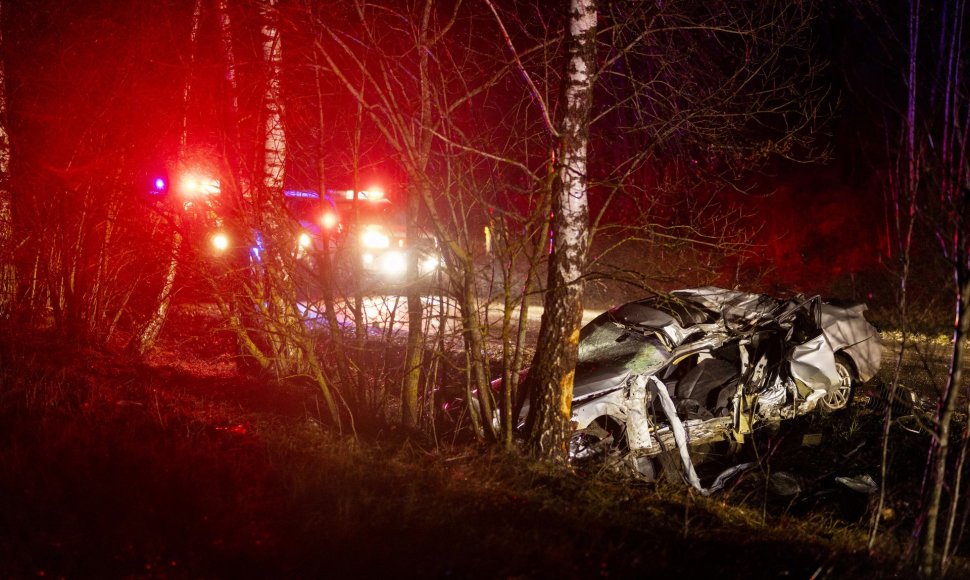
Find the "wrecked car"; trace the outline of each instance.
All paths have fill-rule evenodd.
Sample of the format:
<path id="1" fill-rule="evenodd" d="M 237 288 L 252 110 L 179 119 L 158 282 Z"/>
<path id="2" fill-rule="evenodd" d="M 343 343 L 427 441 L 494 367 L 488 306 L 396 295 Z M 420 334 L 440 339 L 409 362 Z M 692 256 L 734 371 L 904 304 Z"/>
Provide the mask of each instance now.
<path id="1" fill-rule="evenodd" d="M 655 467 L 652 459 L 668 451 L 679 454 L 688 481 L 701 489 L 689 457 L 689 448 L 720 442 L 737 445 L 760 424 L 793 418 L 813 411 L 834 412 L 849 405 L 855 385 L 869 380 L 878 372 L 882 348 L 877 330 L 864 318 L 865 304 L 824 302 L 818 297 L 797 296 L 786 300 L 712 287 L 675 291 L 669 296 L 656 296 L 622 305 L 598 316 L 581 330 L 572 406 L 574 431 L 570 443 L 570 457 L 576 461 L 619 449 L 630 459 L 635 469 L 648 476 Z M 523 422 L 529 409 L 527 401 L 518 417 Z"/>

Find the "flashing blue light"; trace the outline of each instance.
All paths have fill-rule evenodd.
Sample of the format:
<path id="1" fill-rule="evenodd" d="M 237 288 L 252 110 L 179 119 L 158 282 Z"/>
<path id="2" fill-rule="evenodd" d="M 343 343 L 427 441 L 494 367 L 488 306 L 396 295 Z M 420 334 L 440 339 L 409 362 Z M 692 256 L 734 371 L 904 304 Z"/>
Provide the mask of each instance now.
<path id="1" fill-rule="evenodd" d="M 285 197 L 300 198 L 319 199 L 319 194 L 314 191 L 288 190 L 284 190 Z"/>
<path id="2" fill-rule="evenodd" d="M 261 254 L 264 249 L 264 245 L 262 235 L 258 231 L 255 235 L 255 245 L 251 248 L 250 252 L 257 262 L 261 262 L 262 258 Z"/>
<path id="3" fill-rule="evenodd" d="M 163 178 L 159 177 L 154 180 L 154 186 L 156 192 L 160 192 L 164 190 L 166 186 L 166 182 Z"/>

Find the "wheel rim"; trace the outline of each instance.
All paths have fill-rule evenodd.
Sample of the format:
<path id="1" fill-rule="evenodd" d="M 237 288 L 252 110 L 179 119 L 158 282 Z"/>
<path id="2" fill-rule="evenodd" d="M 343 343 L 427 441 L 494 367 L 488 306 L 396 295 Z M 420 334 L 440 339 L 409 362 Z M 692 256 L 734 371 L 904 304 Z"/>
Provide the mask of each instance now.
<path id="1" fill-rule="evenodd" d="M 836 361 L 836 367 L 839 377 L 839 383 L 838 388 L 821 399 L 821 403 L 827 410 L 838 410 L 847 406 L 852 386 L 852 377 L 851 372 L 847 365 L 840 361 Z"/>

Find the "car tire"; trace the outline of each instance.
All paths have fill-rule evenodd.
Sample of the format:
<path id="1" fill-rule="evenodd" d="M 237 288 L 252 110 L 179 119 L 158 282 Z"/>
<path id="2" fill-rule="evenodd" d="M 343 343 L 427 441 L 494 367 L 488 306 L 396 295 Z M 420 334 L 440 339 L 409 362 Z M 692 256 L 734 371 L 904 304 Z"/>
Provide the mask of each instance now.
<path id="1" fill-rule="evenodd" d="M 835 357 L 835 366 L 840 378 L 840 384 L 837 390 L 833 394 L 828 394 L 819 401 L 819 408 L 822 412 L 827 414 L 836 412 L 846 408 L 850 405 L 854 394 L 854 388 L 857 381 L 855 374 L 854 367 L 850 359 L 845 355 L 841 353 L 837 353 Z"/>
<path id="2" fill-rule="evenodd" d="M 591 422 L 587 428 L 573 433 L 569 446 L 579 449 L 598 447 L 602 446 L 602 442 L 609 438 L 611 439 L 609 443 L 603 447 L 603 451 L 611 452 L 615 451 L 624 452 L 628 450 L 625 434 L 625 428 L 616 420 L 608 416 L 602 416 Z"/>

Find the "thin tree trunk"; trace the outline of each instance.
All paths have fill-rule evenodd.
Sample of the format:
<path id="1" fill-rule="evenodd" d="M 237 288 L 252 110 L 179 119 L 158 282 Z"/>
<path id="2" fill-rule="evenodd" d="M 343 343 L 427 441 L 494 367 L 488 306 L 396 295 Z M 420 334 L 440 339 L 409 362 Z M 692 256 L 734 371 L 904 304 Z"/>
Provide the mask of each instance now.
<path id="1" fill-rule="evenodd" d="M 921 549 L 920 572 L 925 578 L 936 575 L 938 571 L 938 560 L 935 549 L 936 539 L 936 529 L 938 525 L 943 492 L 946 482 L 947 462 L 952 420 L 962 388 L 960 382 L 962 378 L 962 342 L 970 327 L 970 318 L 966 303 L 966 283 L 957 290 L 957 318 L 953 335 L 953 348 L 950 368 L 939 420 L 938 436 L 932 474 L 933 479 L 926 511 L 926 521 Z M 956 505 L 951 505 L 949 509 L 956 509 Z"/>
<path id="2" fill-rule="evenodd" d="M 952 258 L 956 288 L 956 318 L 952 349 L 949 383 L 960 389 L 963 354 L 962 345 L 970 329 L 970 242 L 965 231 L 970 223 L 970 183 L 967 153 L 970 134 L 970 110 L 966 96 L 960 89 L 962 83 L 960 79 L 963 53 L 963 24 L 966 14 L 966 3 L 962 0 L 958 0 L 949 7 L 954 11 L 950 17 L 946 103 L 944 142 L 946 146 L 944 159 L 946 168 L 952 168 L 946 179 L 953 233 Z M 964 428 L 959 455 L 954 470 L 948 520 L 942 550 L 941 572 L 946 573 L 950 558 L 950 551 L 962 488 L 964 467 L 970 442 L 970 433 Z"/>
<path id="3" fill-rule="evenodd" d="M 156 304 L 156 308 L 145 324 L 129 344 L 128 350 L 140 357 L 144 355 L 155 346 L 166 321 L 174 289 L 174 284 L 177 273 L 182 242 L 182 234 L 176 229 L 172 234 L 169 259 L 162 285 Z"/>
<path id="4" fill-rule="evenodd" d="M 262 232 L 266 245 L 264 258 L 258 266 L 250 269 L 254 279 L 262 280 L 264 298 L 268 306 L 267 323 L 277 327 L 275 332 L 269 332 L 269 328 L 263 329 L 274 354 L 276 372 L 280 377 L 303 372 L 305 358 L 296 343 L 301 332 L 300 321 L 295 319 L 291 303 L 293 282 L 289 266 L 288 253 L 289 232 L 284 223 L 279 206 L 283 201 L 284 179 L 287 148 L 283 120 L 281 85 L 281 72 L 282 58 L 280 30 L 277 26 L 276 0 L 262 0 L 259 6 L 262 23 L 262 55 L 267 77 L 263 101 L 263 145 L 261 175 L 263 186 L 254 189 L 255 224 Z"/>
<path id="5" fill-rule="evenodd" d="M 408 196 L 407 238 L 408 244 L 407 284 L 408 330 L 404 380 L 402 388 L 402 422 L 406 427 L 417 428 L 419 419 L 419 407 L 418 396 L 421 382 L 425 343 L 422 325 L 423 315 L 423 306 L 417 282 L 419 265 L 416 240 L 419 234 L 417 222 L 420 205 L 420 197 L 417 192 L 409 191 Z"/>
<path id="6" fill-rule="evenodd" d="M 279 31 L 275 23 L 276 0 L 262 0 L 261 13 L 263 18 L 262 37 L 263 60 L 267 68 L 268 79 L 264 98 L 265 114 L 264 130 L 265 140 L 263 163 L 263 184 L 266 190 L 282 193 L 286 154 L 286 142 L 282 119 L 281 76 L 281 52 Z"/>
<path id="7" fill-rule="evenodd" d="M 960 385 L 962 380 L 963 350 L 963 344 L 970 333 L 970 281 L 964 273 L 962 285 L 958 288 L 957 299 L 957 321 L 954 332 L 948 383 L 952 385 Z M 968 436 L 965 428 L 959 457 L 954 470 L 954 481 L 952 487 L 952 497 L 949 508 L 949 514 L 943 546 L 941 551 L 942 557 L 941 571 L 945 573 L 949 562 L 949 555 L 959 503 L 963 475 L 962 470 L 966 460 Z"/>
<path id="8" fill-rule="evenodd" d="M 88 333 L 100 346 L 107 343 L 110 321 L 108 310 L 114 290 L 119 286 L 117 278 L 109 278 L 109 258 L 112 253 L 112 244 L 115 227 L 119 211 L 119 205 L 116 201 L 108 205 L 107 214 L 101 221 L 103 227 L 98 246 L 98 251 L 94 271 L 94 278 L 89 287 L 89 297 L 85 316 L 88 326 Z"/>
<path id="9" fill-rule="evenodd" d="M 417 397 L 421 382 L 425 340 L 422 329 L 423 313 L 420 291 L 417 285 L 418 272 L 417 240 L 420 229 L 417 222 L 422 198 L 430 198 L 430 192 L 425 173 L 427 168 L 432 138 L 429 130 L 432 125 L 432 98 L 429 74 L 429 27 L 433 2 L 427 0 L 424 5 L 418 45 L 419 55 L 419 87 L 420 127 L 414 168 L 411 172 L 418 180 L 420 191 L 409 190 L 407 225 L 407 242 L 409 247 L 407 303 L 409 319 L 404 381 L 402 387 L 402 420 L 406 426 L 417 426 L 419 408 Z"/>
<path id="10" fill-rule="evenodd" d="M 10 188 L 9 169 L 11 151 L 7 129 L 7 105 L 4 62 L 0 58 L 0 320 L 11 317 L 16 299 L 16 272 L 14 260 L 13 209 L 12 193 Z M 0 54 L 4 54 L 5 45 L 2 34 L 3 6 L 0 1 Z"/>
<path id="11" fill-rule="evenodd" d="M 333 259 L 330 246 L 331 244 L 330 233 L 325 225 L 321 230 L 322 245 L 319 283 L 322 289 L 322 296 L 324 303 L 324 314 L 330 331 L 330 335 L 337 368 L 338 386 L 349 386 L 350 376 L 344 345 L 344 337 L 336 316 L 335 301 Z M 324 131 L 325 127 L 323 112 L 324 108 L 324 101 L 320 79 L 319 66 L 315 72 L 315 85 L 318 103 L 318 130 L 320 134 L 318 144 L 318 188 L 321 204 L 325 203 L 326 187 L 324 155 L 325 147 Z M 316 65 L 317 53 L 314 50 L 314 61 Z"/>
<path id="12" fill-rule="evenodd" d="M 896 180 L 895 207 L 895 230 L 899 237 L 901 266 L 898 302 L 900 326 L 902 330 L 901 342 L 897 355 L 889 397 L 890 402 L 895 400 L 903 359 L 907 345 L 909 325 L 908 318 L 908 286 L 911 264 L 911 253 L 916 215 L 919 184 L 919 163 L 916 145 L 917 103 L 917 58 L 919 27 L 919 0 L 914 0 L 910 4 L 911 11 L 909 17 L 908 77 L 906 82 L 907 102 L 905 125 L 904 174 Z M 890 428 L 892 423 L 892 404 L 886 407 L 883 423 L 880 475 L 881 482 L 879 496 L 870 531 L 869 545 L 870 549 L 874 547 L 885 502 Z"/>
<path id="13" fill-rule="evenodd" d="M 500 429 L 498 438 L 501 445 L 506 448 L 511 448 L 515 426 L 514 410 L 516 385 L 512 381 L 515 346 L 512 340 L 512 317 L 516 303 L 512 282 L 517 256 L 509 244 L 507 224 L 504 217 L 500 216 L 494 223 L 493 232 L 494 250 L 490 248 L 489 252 L 504 258 L 504 263 L 500 264 L 502 280 L 503 312 L 501 329 L 503 366 L 502 373 L 502 389 L 500 395 Z M 518 304 L 520 308 L 520 324 L 522 311 L 527 311 L 526 298 L 528 290 L 528 278 L 526 278 L 526 286 L 518 297 Z"/>
<path id="14" fill-rule="evenodd" d="M 970 120 L 966 119 L 966 99 L 961 90 L 963 82 L 960 77 L 964 65 L 962 43 L 964 4 L 960 0 L 944 6 L 953 13 L 941 12 L 940 57 L 946 68 L 942 80 L 943 104 L 940 122 L 942 136 L 939 142 L 939 202 L 945 217 L 944 222 L 938 226 L 937 235 L 943 246 L 942 251 L 952 265 L 955 290 L 955 313 L 950 368 L 937 418 L 938 425 L 929 496 L 925 509 L 925 527 L 921 545 L 919 567 L 920 573 L 927 577 L 941 573 L 945 565 L 960 495 L 962 480 L 959 473 L 947 469 L 952 421 L 963 388 L 962 379 L 963 341 L 970 328 L 968 306 L 970 287 L 970 255 L 966 233 L 970 215 L 970 194 L 966 156 Z M 941 556 L 937 555 L 936 545 L 944 488 L 949 492 L 947 524 Z M 958 464 L 962 467 L 962 456 Z"/>
<path id="15" fill-rule="evenodd" d="M 181 222 L 180 215 L 177 214 L 175 227 L 172 233 L 168 263 L 154 312 L 128 345 L 128 349 L 139 356 L 142 356 L 154 347 L 166 322 L 178 269 L 183 238 L 179 229 Z M 188 135 L 188 107 L 191 95 L 193 67 L 198 47 L 197 39 L 201 20 L 202 0 L 195 0 L 193 11 L 189 43 L 189 70 L 187 70 L 182 95 L 182 124 L 179 145 L 179 157 L 183 158 L 186 152 Z"/>
<path id="16" fill-rule="evenodd" d="M 354 193 L 352 203 L 352 220 L 350 241 L 350 255 L 353 299 L 352 304 L 355 332 L 355 346 L 358 353 L 366 352 L 367 333 L 364 309 L 362 259 L 362 253 L 359 192 L 361 192 L 359 170 L 363 116 L 363 103 L 358 100 L 356 113 L 352 149 L 352 183 Z M 365 406 L 369 386 L 367 377 L 365 373 L 357 373 L 357 388 L 352 390 L 350 398 L 362 408 Z"/>

